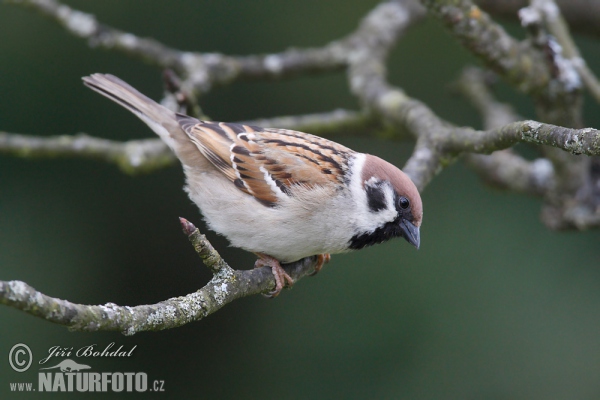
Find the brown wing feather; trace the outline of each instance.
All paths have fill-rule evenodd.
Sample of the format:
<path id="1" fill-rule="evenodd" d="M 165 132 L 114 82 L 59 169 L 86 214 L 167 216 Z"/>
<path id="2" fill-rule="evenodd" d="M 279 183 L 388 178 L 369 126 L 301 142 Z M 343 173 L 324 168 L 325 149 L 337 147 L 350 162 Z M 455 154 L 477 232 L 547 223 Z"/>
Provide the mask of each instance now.
<path id="1" fill-rule="evenodd" d="M 268 170 L 278 176 L 278 172 L 275 166 L 282 165 L 288 167 L 282 173 L 288 173 L 292 174 L 293 183 L 302 183 L 309 186 L 342 183 L 347 169 L 348 156 L 355 152 L 339 144 L 316 136 L 300 132 L 288 130 L 267 128 L 257 134 L 264 145 L 265 154 L 273 154 L 273 158 L 280 162 L 274 166 L 267 166 Z"/>
<path id="2" fill-rule="evenodd" d="M 265 205 L 272 206 L 276 204 L 280 196 L 291 195 L 294 184 L 309 187 L 319 185 L 323 186 L 341 184 L 347 171 L 347 161 L 353 151 L 341 145 L 319 137 L 296 131 L 255 127 L 246 125 L 203 121 L 192 125 L 186 116 L 179 116 L 179 124 L 203 154 L 241 190 L 254 196 Z"/>

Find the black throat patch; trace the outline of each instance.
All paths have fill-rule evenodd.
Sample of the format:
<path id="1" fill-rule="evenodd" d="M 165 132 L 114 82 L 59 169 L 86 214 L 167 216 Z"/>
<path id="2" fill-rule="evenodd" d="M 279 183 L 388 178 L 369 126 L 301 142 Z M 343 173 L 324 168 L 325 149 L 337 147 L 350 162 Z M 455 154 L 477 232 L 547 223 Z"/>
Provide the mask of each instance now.
<path id="1" fill-rule="evenodd" d="M 401 216 L 392 221 L 387 223 L 372 232 L 354 235 L 350 240 L 348 247 L 355 250 L 361 249 L 365 247 L 385 242 L 396 237 L 403 237 L 403 233 L 400 226 Z"/>

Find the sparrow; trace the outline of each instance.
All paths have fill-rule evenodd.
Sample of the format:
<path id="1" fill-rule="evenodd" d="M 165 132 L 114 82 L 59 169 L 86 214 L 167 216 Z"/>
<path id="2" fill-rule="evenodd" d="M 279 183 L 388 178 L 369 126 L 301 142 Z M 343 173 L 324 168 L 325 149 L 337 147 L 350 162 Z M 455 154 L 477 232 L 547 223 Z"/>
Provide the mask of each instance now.
<path id="1" fill-rule="evenodd" d="M 200 210 L 209 228 L 226 237 L 233 246 L 255 253 L 258 257 L 255 267 L 270 266 L 277 285 L 269 295 L 275 298 L 286 284 L 290 287 L 294 282 L 280 265 L 317 254 L 317 273 L 332 254 L 361 249 L 397 237 L 402 237 L 418 249 L 420 245 L 420 228 L 423 212 L 422 202 L 417 188 L 408 176 L 395 166 L 373 155 L 357 152 L 335 142 L 303 132 L 223 122 L 205 121 L 172 111 L 145 96 L 124 81 L 110 74 L 95 74 L 82 78 L 86 86 L 114 101 L 138 116 L 170 147 L 182 164 L 186 179 L 185 191 Z"/>

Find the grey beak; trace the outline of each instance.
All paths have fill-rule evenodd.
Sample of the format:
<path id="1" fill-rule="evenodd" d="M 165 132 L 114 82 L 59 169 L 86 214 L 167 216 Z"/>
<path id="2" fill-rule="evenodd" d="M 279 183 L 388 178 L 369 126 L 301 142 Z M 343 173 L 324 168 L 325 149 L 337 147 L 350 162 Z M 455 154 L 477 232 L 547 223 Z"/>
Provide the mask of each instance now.
<path id="1" fill-rule="evenodd" d="M 420 231 L 418 227 L 406 220 L 404 218 L 400 224 L 400 226 L 403 233 L 403 236 L 407 241 L 418 249 L 419 249 L 420 245 Z"/>

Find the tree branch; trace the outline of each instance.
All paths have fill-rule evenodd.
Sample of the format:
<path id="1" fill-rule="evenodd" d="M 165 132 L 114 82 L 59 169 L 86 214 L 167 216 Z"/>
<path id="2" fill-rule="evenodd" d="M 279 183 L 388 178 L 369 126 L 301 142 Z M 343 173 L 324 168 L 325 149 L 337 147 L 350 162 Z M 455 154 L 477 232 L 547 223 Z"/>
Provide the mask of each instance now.
<path id="1" fill-rule="evenodd" d="M 545 29 L 551 37 L 545 39 L 553 48 L 554 57 L 558 57 L 554 62 L 557 66 L 557 73 L 563 75 L 562 80 L 571 81 L 571 85 L 579 86 L 581 80 L 597 102 L 600 102 L 600 83 L 595 75 L 587 65 L 569 32 L 569 28 L 554 0 L 532 0 L 530 6 L 522 8 L 519 12 L 524 25 L 537 25 L 536 29 Z M 555 46 L 556 42 L 560 47 Z"/>
<path id="2" fill-rule="evenodd" d="M 484 12 L 469 0 L 450 1 L 446 0 L 421 0 L 428 10 L 441 20 L 455 37 L 468 49 L 486 63 L 488 67 L 503 77 L 518 89 L 526 93 L 533 94 L 546 89 L 551 78 L 551 73 L 542 53 L 534 49 L 527 43 L 521 43 L 513 38 L 499 25 L 492 21 L 488 14 Z"/>
<path id="3" fill-rule="evenodd" d="M 235 67 L 237 77 L 245 75 L 239 71 L 246 70 L 249 77 L 279 77 L 301 71 L 311 72 L 316 65 L 330 65 L 322 70 L 347 65 L 349 82 L 353 93 L 357 95 L 365 107 L 401 128 L 397 133 L 408 132 L 418 139 L 413 155 L 404 168 L 420 189 L 424 188 L 434 175 L 463 152 L 488 152 L 508 146 L 518 141 L 528 141 L 551 144 L 575 153 L 596 154 L 596 141 L 590 137 L 595 131 L 580 131 L 562 130 L 557 126 L 538 124 L 532 121 L 508 125 L 500 129 L 482 133 L 468 128 L 457 128 L 439 118 L 424 104 L 407 96 L 402 90 L 387 83 L 385 61 L 394 42 L 412 23 L 423 17 L 423 8 L 412 0 L 395 0 L 381 3 L 365 17 L 355 32 L 320 49 L 291 50 L 286 52 L 259 57 L 260 62 L 253 56 L 239 58 L 210 54 L 194 53 L 197 61 L 194 68 L 187 68 L 187 74 L 202 75 L 209 84 L 217 83 L 232 70 L 227 60 L 233 59 L 249 61 L 247 69 Z M 551 80 L 550 70 L 544 61 L 540 51 L 528 45 L 515 41 L 468 0 L 449 2 L 442 0 L 423 0 L 424 4 L 435 14 L 445 20 L 453 33 L 478 55 L 518 86 L 527 83 L 526 91 L 534 93 L 545 90 Z M 75 22 L 63 22 L 71 18 L 87 20 L 80 13 L 52 0 L 20 0 L 16 3 L 32 6 L 61 21 L 72 28 Z M 318 127 L 324 123 L 317 117 L 318 122 L 307 129 L 318 134 Z M 293 121 L 278 120 L 293 129 Z M 88 29 L 90 39 L 98 30 Z M 182 93 L 186 93 L 185 82 L 181 82 Z M 103 26 L 101 30 L 105 33 L 113 29 Z M 213 67 L 205 69 L 208 59 Z M 260 121 L 262 125 L 269 126 L 268 121 Z"/>
<path id="4" fill-rule="evenodd" d="M 66 135 L 47 137 L 0 132 L 0 154 L 6 154 L 24 158 L 43 158 L 66 157 L 96 159 L 115 164 L 124 172 L 130 174 L 149 172 L 175 164 L 177 160 L 175 156 L 160 139 L 153 139 L 133 140 L 121 142 L 93 137 L 86 134 Z M 377 124 L 369 114 L 340 109 L 330 112 L 293 116 L 284 116 L 271 119 L 265 119 L 243 122 L 248 124 L 266 127 L 285 127 L 289 129 L 307 130 L 316 134 L 326 135 L 341 132 L 362 132 L 377 128 Z"/>
<path id="5" fill-rule="evenodd" d="M 12 155 L 24 158 L 41 158 L 72 157 L 96 159 L 116 164 L 122 171 L 127 173 L 148 172 L 174 164 L 176 160 L 174 155 L 160 139 L 133 140 L 121 142 L 92 137 L 85 134 L 69 135 L 46 137 L 0 132 L 0 153 Z"/>
<path id="6" fill-rule="evenodd" d="M 544 196 L 554 190 L 556 185 L 553 164 L 547 158 L 541 158 L 531 161 L 526 160 L 511 149 L 496 151 L 489 155 L 471 154 L 466 154 L 467 164 L 474 169 L 484 181 L 496 187 L 539 196 Z M 496 78 L 493 73 L 486 73 L 480 69 L 471 67 L 464 70 L 455 86 L 458 92 L 464 95 L 482 116 L 484 128 L 488 130 L 492 130 L 517 121 L 521 119 L 509 105 L 499 102 L 492 96 L 489 86 Z"/>
<path id="7" fill-rule="evenodd" d="M 557 3 L 562 13 L 574 31 L 600 36 L 600 26 L 597 21 L 600 21 L 600 2 L 593 0 L 557 0 Z M 517 14 L 520 9 L 528 6 L 529 0 L 476 0 L 476 3 L 487 12 L 496 15 L 517 20 Z"/>
<path id="8" fill-rule="evenodd" d="M 142 331 L 156 331 L 178 327 L 204 318 L 236 299 L 261 293 L 265 294 L 275 289 L 275 280 L 270 268 L 266 267 L 249 270 L 234 270 L 223 260 L 206 238 L 193 224 L 182 218 L 181 222 L 185 233 L 204 263 L 213 273 L 213 278 L 201 289 L 188 295 L 169 299 L 152 305 L 128 306 L 119 306 L 113 303 L 101 305 L 83 305 L 48 296 L 21 281 L 0 281 L 0 303 L 26 312 L 34 316 L 46 319 L 57 324 L 66 326 L 73 331 L 119 331 L 126 335 L 132 335 Z M 316 263 L 316 257 L 308 257 L 292 264 L 282 265 L 287 273 L 296 281 L 312 272 Z"/>
<path id="9" fill-rule="evenodd" d="M 544 35 L 533 41 L 520 42 L 513 38 L 470 0 L 420 0 L 429 10 L 440 19 L 454 36 L 468 49 L 491 69 L 517 89 L 533 97 L 541 120 L 553 124 L 571 127 L 582 127 L 580 85 L 576 72 L 574 76 L 570 63 L 563 62 L 560 46 L 553 46 L 548 37 Z M 538 26 L 525 14 L 520 14 L 523 25 L 532 28 Z"/>
<path id="10" fill-rule="evenodd" d="M 442 145 L 445 150 L 452 152 L 467 152 L 486 153 L 510 147 L 516 143 L 521 142 L 556 147 L 576 155 L 600 155 L 600 131 L 592 128 L 573 129 L 527 120 L 512 123 L 499 128 L 486 131 L 478 131 L 470 129 L 456 129 L 452 135 L 448 136 Z"/>
<path id="11" fill-rule="evenodd" d="M 569 136 L 566 131 L 559 132 L 555 127 L 560 126 L 575 128 L 582 128 L 582 111 L 581 80 L 577 69 L 572 61 L 565 57 L 575 47 L 568 45 L 568 32 L 564 29 L 558 32 L 564 45 L 559 44 L 550 32 L 547 14 L 552 14 L 554 22 L 560 19 L 560 12 L 551 0 L 531 0 L 531 7 L 521 11 L 520 16 L 522 25 L 529 29 L 532 38 L 519 44 L 533 57 L 522 63 L 511 61 L 511 51 L 518 51 L 514 41 L 500 27 L 493 23 L 469 0 L 422 0 L 429 10 L 445 22 L 450 31 L 477 56 L 511 84 L 533 97 L 540 120 L 552 124 L 543 127 L 540 131 L 528 122 L 523 126 L 524 130 L 519 133 L 524 140 L 558 147 L 541 147 L 545 157 L 552 162 L 555 176 L 555 188 L 545 196 L 544 219 L 547 225 L 555 229 L 574 228 L 581 229 L 598 225 L 600 192 L 597 188 L 600 178 L 597 166 L 599 161 L 584 157 L 576 157 L 557 148 L 565 149 L 576 154 L 597 155 L 596 131 L 592 130 L 588 136 L 587 130 L 571 131 L 576 136 Z M 521 130 L 515 125 L 494 130 L 501 137 L 491 140 L 501 145 L 503 137 L 514 141 L 515 128 Z M 544 69 L 548 72 L 540 81 L 531 76 L 533 84 L 524 86 L 519 83 L 530 72 L 536 70 L 541 74 L 545 74 Z M 477 146 L 477 139 L 471 133 L 463 131 L 456 136 L 466 140 L 470 137 L 476 140 L 469 145 Z M 573 203 L 578 206 L 577 218 L 572 218 Z M 529 62 L 540 63 L 542 69 L 528 66 Z M 590 142 L 580 144 L 581 134 Z M 541 133 L 543 137 L 541 141 L 533 136 Z M 466 148 L 460 143 L 456 143 L 462 149 Z M 517 67 L 511 71 L 510 65 Z M 479 138 L 484 142 L 488 138 Z M 508 42 L 514 43 L 507 47 Z M 563 45 L 569 49 L 564 50 Z"/>
<path id="12" fill-rule="evenodd" d="M 91 47 L 99 47 L 112 50 L 116 50 L 141 59 L 163 68 L 181 69 L 182 52 L 171 48 L 153 39 L 141 38 L 130 33 L 118 30 L 98 22 L 94 15 L 76 10 L 55 0 L 6 0 L 6 3 L 28 7 L 57 22 L 73 35 L 87 40 Z"/>
<path id="13" fill-rule="evenodd" d="M 364 20 L 357 30 L 346 37 L 319 48 L 297 49 L 290 49 L 283 52 L 263 55 L 231 56 L 215 53 L 188 52 L 170 48 L 153 39 L 141 38 L 131 33 L 121 31 L 98 22 L 93 15 L 73 9 L 55 0 L 6 0 L 11 4 L 29 7 L 55 20 L 71 33 L 88 41 L 91 46 L 114 50 L 136 57 L 159 67 L 173 69 L 184 77 L 181 87 L 190 92 L 206 93 L 216 85 L 227 84 L 239 79 L 277 79 L 309 73 L 335 71 L 346 67 L 352 58 L 360 55 L 361 49 L 370 46 L 375 48 L 390 47 L 399 33 L 394 30 L 391 22 L 398 19 L 407 24 L 406 18 L 417 19 L 424 15 L 424 10 L 412 0 L 400 0 L 385 2 L 375 8 Z"/>
<path id="14" fill-rule="evenodd" d="M 8 0 L 9 3 L 30 7 L 55 20 L 71 33 L 88 41 L 89 45 L 119 51 L 176 73 L 165 73 L 169 93 L 163 102 L 171 107 L 201 116 L 197 98 L 214 87 L 243 79 L 276 79 L 311 73 L 346 69 L 351 92 L 361 101 L 361 111 L 335 110 L 331 112 L 256 120 L 245 123 L 267 127 L 284 127 L 323 135 L 373 132 L 392 127 L 394 139 L 412 136 L 417 142 L 404 170 L 422 191 L 438 172 L 462 155 L 490 182 L 509 189 L 543 196 L 552 207 L 545 207 L 544 220 L 553 227 L 575 226 L 579 228 L 600 225 L 600 207 L 595 211 L 579 198 L 600 198 L 595 192 L 582 195 L 584 175 L 581 168 L 588 159 L 567 154 L 600 155 L 600 131 L 591 128 L 571 129 L 580 127 L 581 98 L 577 78 L 581 76 L 587 87 L 600 99 L 597 79 L 585 65 L 576 63 L 581 58 L 560 16 L 544 15 L 541 4 L 555 4 L 550 0 L 534 0 L 531 9 L 541 18 L 521 17 L 524 25 L 535 31 L 533 39 L 521 42 L 513 38 L 469 0 L 420 0 L 430 12 L 442 20 L 454 36 L 492 69 L 515 87 L 534 98 L 542 121 L 519 121 L 512 109 L 496 101 L 485 86 L 482 72 L 473 70 L 463 76 L 461 89 L 484 117 L 484 130 L 456 126 L 440 118 L 426 105 L 388 82 L 386 60 L 394 44 L 409 27 L 424 16 L 426 10 L 414 0 L 391 0 L 382 2 L 367 14 L 353 33 L 318 48 L 294 49 L 263 55 L 232 56 L 216 53 L 187 52 L 101 24 L 94 16 L 71 8 L 55 0 Z M 270 269 L 234 270 L 225 263 L 202 234 L 188 221 L 182 220 L 183 228 L 203 261 L 213 272 L 212 280 L 197 292 L 151 305 L 123 307 L 110 303 L 103 305 L 81 305 L 47 296 L 21 281 L 0 282 L 0 302 L 75 330 L 117 330 L 129 335 L 142 331 L 168 329 L 204 318 L 235 299 L 272 290 L 276 284 Z M 39 137 L 0 132 L 0 152 L 23 157 L 76 157 L 93 158 L 116 164 L 127 173 L 150 171 L 172 164 L 177 160 L 164 144 L 157 139 L 116 142 L 80 134 L 75 136 Z M 550 146 L 564 151 L 546 151 L 547 157 L 529 161 L 506 149 L 519 142 Z M 296 280 L 309 273 L 316 263 L 313 256 L 283 267 Z M 559 45 L 553 46 L 553 36 Z"/>
<path id="15" fill-rule="evenodd" d="M 554 170 L 551 162 L 544 158 L 538 158 L 532 161 L 528 161 L 522 157 L 510 150 L 496 151 L 490 155 L 482 155 L 472 154 L 468 155 L 467 160 L 468 164 L 489 184 L 502 189 L 506 189 L 521 193 L 539 196 L 543 196 L 555 188 Z"/>

